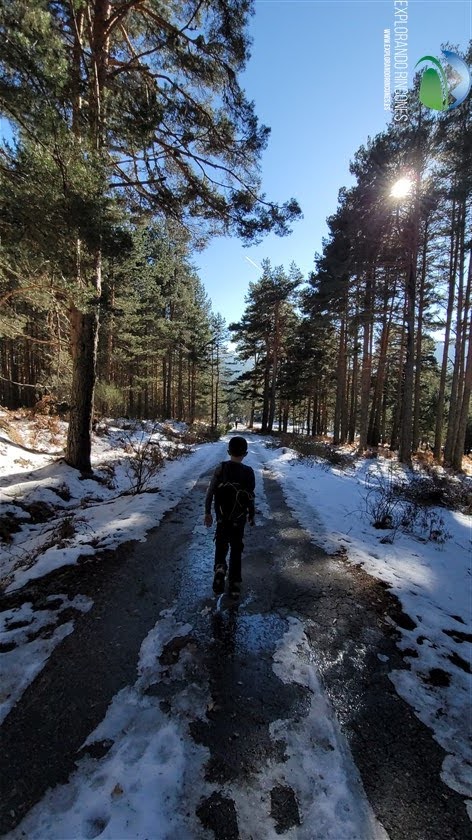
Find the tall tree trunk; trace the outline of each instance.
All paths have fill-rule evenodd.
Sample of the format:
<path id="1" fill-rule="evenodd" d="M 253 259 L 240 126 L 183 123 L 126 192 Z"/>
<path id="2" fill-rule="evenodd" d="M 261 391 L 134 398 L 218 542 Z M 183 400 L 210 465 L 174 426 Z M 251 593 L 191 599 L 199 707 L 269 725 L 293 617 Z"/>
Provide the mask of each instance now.
<path id="1" fill-rule="evenodd" d="M 312 437 L 315 437 L 318 433 L 319 411 L 319 383 L 315 382 L 313 389 L 313 404 L 312 427 Z"/>
<path id="2" fill-rule="evenodd" d="M 196 389 L 197 367 L 196 362 L 194 359 L 192 362 L 191 385 L 191 396 L 190 417 L 190 421 L 192 425 L 195 422 L 196 404 Z"/>
<path id="3" fill-rule="evenodd" d="M 373 398 L 369 423 L 368 440 L 369 444 L 376 447 L 379 443 L 381 438 L 381 418 L 386 375 L 387 355 L 392 321 L 395 296 L 395 282 L 392 290 L 390 287 L 388 272 L 387 274 L 383 299 L 382 320 L 382 326 L 379 347 L 379 353 Z"/>
<path id="4" fill-rule="evenodd" d="M 218 426 L 219 412 L 219 405 L 218 407 L 219 399 L 219 381 L 220 377 L 219 360 L 219 344 L 217 340 L 216 345 L 216 367 L 215 390 L 214 418 L 214 424 L 215 430 Z"/>
<path id="5" fill-rule="evenodd" d="M 177 389 L 177 419 L 182 422 L 184 413 L 183 379 L 183 351 L 182 344 L 179 345 L 178 364 Z"/>
<path id="6" fill-rule="evenodd" d="M 399 342 L 399 351 L 398 366 L 395 378 L 393 372 L 392 376 L 395 380 L 393 385 L 395 398 L 395 407 L 393 411 L 390 439 L 390 449 L 395 451 L 398 447 L 400 428 L 402 404 L 402 397 L 404 374 L 405 338 L 406 326 L 406 297 L 405 295 L 404 303 L 403 318 L 400 331 Z"/>
<path id="7" fill-rule="evenodd" d="M 423 328 L 425 301 L 425 290 L 427 263 L 428 235 L 428 222 L 425 227 L 421 264 L 421 273 L 418 300 L 418 312 L 416 336 L 415 358 L 414 389 L 413 401 L 414 405 L 413 412 L 413 421 L 412 448 L 415 453 L 419 449 L 420 427 L 421 392 L 422 355 L 423 335 Z"/>
<path id="8" fill-rule="evenodd" d="M 356 431 L 356 423 L 358 399 L 358 382 L 359 362 L 358 337 L 357 316 L 356 321 L 355 333 L 353 339 L 353 343 L 354 347 L 353 352 L 350 404 L 349 411 L 348 434 L 348 443 L 354 443 Z"/>
<path id="9" fill-rule="evenodd" d="M 272 377 L 270 389 L 267 429 L 269 433 L 273 431 L 273 426 L 275 413 L 276 393 L 280 344 L 280 301 L 276 300 L 274 311 L 274 343 L 272 353 Z"/>
<path id="10" fill-rule="evenodd" d="M 264 368 L 263 389 L 263 397 L 262 416 L 261 431 L 263 434 L 267 433 L 268 429 L 269 408 L 270 398 L 270 373 L 271 359 L 270 348 L 267 343 L 266 350 L 266 356 Z"/>
<path id="11" fill-rule="evenodd" d="M 472 388 L 472 317 L 471 315 L 469 326 L 467 340 L 468 350 L 464 378 L 464 383 L 460 408 L 458 426 L 454 449 L 452 455 L 452 465 L 455 470 L 462 470 L 462 465 L 467 427 L 470 409 L 470 403 Z M 469 265 L 469 270 L 472 263 L 472 259 Z"/>
<path id="12" fill-rule="evenodd" d="M 94 302 L 91 312 L 83 313 L 75 307 L 70 311 L 71 333 L 71 347 L 73 366 L 70 405 L 70 414 L 66 453 L 66 462 L 82 472 L 91 473 L 91 458 L 93 402 L 96 371 L 99 322 L 98 302 Z M 98 298 L 101 291 L 101 253 L 97 252 L 95 262 L 95 286 Z"/>
<path id="13" fill-rule="evenodd" d="M 372 304 L 373 294 L 372 267 L 368 267 L 364 300 L 363 327 L 362 365 L 361 376 L 360 403 L 359 438 L 359 452 L 365 451 L 367 444 L 368 422 L 371 379 L 371 367 L 372 363 L 371 352 L 372 317 L 373 319 Z"/>
<path id="14" fill-rule="evenodd" d="M 462 461 L 468 420 L 470 408 L 470 401 L 472 381 L 472 317 L 470 314 L 470 301 L 472 282 L 472 249 L 469 255 L 468 273 L 465 310 L 469 319 L 468 325 L 465 329 L 462 341 L 462 346 L 467 348 L 467 358 L 466 362 L 460 390 L 461 394 L 457 422 L 457 428 L 451 460 L 453 467 L 458 470 L 462 470 Z"/>
<path id="15" fill-rule="evenodd" d="M 172 410 L 173 370 L 173 353 L 172 348 L 169 348 L 167 355 L 167 364 L 166 368 L 167 374 L 166 386 L 165 401 L 165 413 L 166 419 L 172 418 Z"/>
<path id="16" fill-rule="evenodd" d="M 98 342 L 99 316 L 99 305 L 102 283 L 102 262 L 101 243 L 93 254 L 93 276 L 91 282 L 95 295 L 89 306 L 91 311 L 81 312 L 74 306 L 71 311 L 73 372 L 71 389 L 70 414 L 66 453 L 66 461 L 72 466 L 84 472 L 91 472 L 91 435 Z M 109 51 L 108 23 L 111 5 L 109 0 L 95 0 L 91 25 L 91 43 L 93 63 L 93 73 L 88 93 L 90 114 L 90 138 L 99 157 L 103 148 L 105 125 L 105 104 L 104 97 Z M 78 58 L 78 65 L 75 69 L 76 78 L 73 84 L 79 79 L 80 69 L 81 31 L 75 28 L 75 47 Z M 77 89 L 74 106 L 77 112 L 76 132 L 80 132 L 79 118 L 81 106 L 79 89 Z M 78 281 L 82 281 L 80 263 L 80 242 L 78 242 Z"/>
<path id="17" fill-rule="evenodd" d="M 444 449 L 444 460 L 445 464 L 451 464 L 458 426 L 460 409 L 461 387 L 461 371 L 464 367 L 465 349 L 463 345 L 463 320 L 465 316 L 465 303 L 468 293 L 464 289 L 465 257 L 465 224 L 461 225 L 459 259 L 459 280 L 458 285 L 454 361 L 450 397 L 450 405 L 446 439 Z M 468 281 L 468 287 L 470 282 L 470 272 Z M 465 207 L 463 211 L 465 217 Z"/>
<path id="18" fill-rule="evenodd" d="M 253 429 L 254 425 L 255 404 L 255 400 L 253 398 L 251 401 L 251 405 L 249 422 L 248 427 L 249 429 Z"/>
<path id="19" fill-rule="evenodd" d="M 346 390 L 346 347 L 347 333 L 345 316 L 341 318 L 337 362 L 337 381 L 334 416 L 333 444 L 337 445 L 343 441 L 342 436 L 342 420 L 344 409 Z"/>
<path id="20" fill-rule="evenodd" d="M 452 205 L 449 270 L 449 283 L 448 298 L 446 314 L 445 333 L 436 414 L 434 449 L 434 456 L 437 461 L 441 461 L 444 420 L 444 412 L 450 338 L 455 297 L 456 275 L 458 262 L 460 237 L 456 232 L 456 203 L 455 198 Z"/>
<path id="21" fill-rule="evenodd" d="M 113 362 L 114 346 L 114 318 L 115 296 L 115 286 L 113 278 L 110 283 L 110 311 L 108 321 L 108 327 L 106 349 L 106 378 L 109 383 L 113 382 L 114 376 L 114 366 Z"/>
<path id="22" fill-rule="evenodd" d="M 164 419 L 168 418 L 167 417 L 167 368 L 167 359 L 165 355 L 162 360 L 162 408 L 161 412 Z"/>
<path id="23" fill-rule="evenodd" d="M 419 187 L 416 183 L 414 203 L 408 225 L 408 261 L 406 281 L 406 339 L 404 377 L 403 383 L 401 421 L 399 451 L 398 455 L 401 462 L 407 465 L 411 465 L 413 424 L 413 403 L 415 347 L 415 315 L 418 245 L 419 209 Z"/>

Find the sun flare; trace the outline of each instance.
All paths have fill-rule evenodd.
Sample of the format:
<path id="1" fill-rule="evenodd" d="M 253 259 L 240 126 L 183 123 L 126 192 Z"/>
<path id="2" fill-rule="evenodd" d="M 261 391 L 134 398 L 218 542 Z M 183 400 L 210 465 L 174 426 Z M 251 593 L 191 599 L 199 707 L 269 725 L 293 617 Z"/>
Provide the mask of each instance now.
<path id="1" fill-rule="evenodd" d="M 390 195 L 395 198 L 402 198 L 408 195 L 412 189 L 413 183 L 411 179 L 406 177 L 402 177 L 392 186 L 391 190 Z"/>

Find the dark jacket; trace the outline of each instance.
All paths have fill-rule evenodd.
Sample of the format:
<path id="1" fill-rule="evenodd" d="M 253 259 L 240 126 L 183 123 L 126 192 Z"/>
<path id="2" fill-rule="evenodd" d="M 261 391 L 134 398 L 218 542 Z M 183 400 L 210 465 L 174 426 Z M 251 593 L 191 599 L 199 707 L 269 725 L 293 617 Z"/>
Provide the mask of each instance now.
<path id="1" fill-rule="evenodd" d="M 248 491 L 249 496 L 248 505 L 248 513 L 249 519 L 253 519 L 255 514 L 254 498 L 255 482 L 255 476 L 252 468 L 241 463 L 232 461 L 225 461 L 224 469 L 221 463 L 217 466 L 215 470 L 207 491 L 205 502 L 205 515 L 211 514 L 211 506 L 217 487 L 221 480 L 223 471 L 225 471 L 225 480 L 232 482 L 239 483 L 241 487 Z"/>

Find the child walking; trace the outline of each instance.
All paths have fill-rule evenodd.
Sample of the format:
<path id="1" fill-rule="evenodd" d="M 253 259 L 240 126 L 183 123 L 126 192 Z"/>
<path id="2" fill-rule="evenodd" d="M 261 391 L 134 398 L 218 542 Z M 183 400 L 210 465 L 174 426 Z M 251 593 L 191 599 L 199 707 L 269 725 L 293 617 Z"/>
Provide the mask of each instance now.
<path id="1" fill-rule="evenodd" d="M 214 571 L 213 589 L 216 594 L 224 592 L 227 568 L 226 557 L 230 547 L 228 593 L 236 599 L 240 594 L 241 572 L 241 559 L 243 547 L 243 537 L 246 520 L 253 526 L 255 513 L 254 500 L 255 476 L 252 468 L 241 463 L 247 452 L 247 442 L 244 437 L 237 436 L 230 439 L 228 447 L 229 460 L 220 463 L 215 470 L 206 494 L 204 524 L 209 528 L 213 523 L 211 507 L 214 497 L 216 520 Z"/>

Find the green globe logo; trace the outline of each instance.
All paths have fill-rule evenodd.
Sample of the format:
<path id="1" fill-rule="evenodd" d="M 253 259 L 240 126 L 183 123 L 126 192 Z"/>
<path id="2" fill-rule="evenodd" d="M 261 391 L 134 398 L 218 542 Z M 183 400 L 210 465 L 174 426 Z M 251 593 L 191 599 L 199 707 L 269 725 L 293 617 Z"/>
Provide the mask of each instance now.
<path id="1" fill-rule="evenodd" d="M 445 70 L 439 60 L 435 57 L 426 55 L 417 62 L 416 67 L 423 62 L 431 62 L 435 67 L 430 67 L 424 71 L 421 80 L 419 94 L 420 101 L 428 108 L 441 111 L 447 111 L 457 107 L 465 100 L 471 88 L 472 83 L 470 70 L 465 62 L 455 53 L 448 50 L 442 50 L 442 54 L 459 79 L 458 83 L 451 89 Z M 453 101 L 449 102 L 452 95 Z"/>

